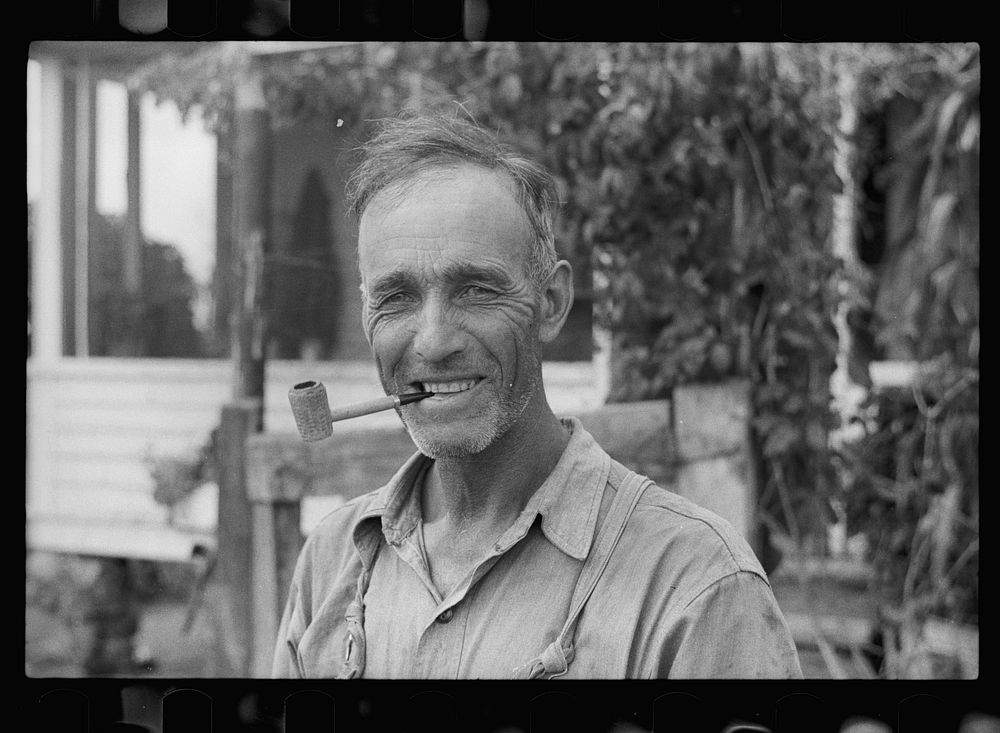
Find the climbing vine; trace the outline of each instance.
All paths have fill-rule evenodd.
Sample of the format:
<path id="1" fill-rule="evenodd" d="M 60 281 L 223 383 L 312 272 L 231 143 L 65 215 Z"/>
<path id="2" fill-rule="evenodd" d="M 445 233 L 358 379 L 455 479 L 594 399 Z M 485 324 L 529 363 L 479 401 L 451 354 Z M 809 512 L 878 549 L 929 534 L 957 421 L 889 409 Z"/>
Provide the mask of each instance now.
<path id="1" fill-rule="evenodd" d="M 410 107 L 470 115 L 547 165 L 556 174 L 563 203 L 556 244 L 574 264 L 583 297 L 592 298 L 596 323 L 612 335 L 614 402 L 666 397 L 678 384 L 740 378 L 750 381 L 762 487 L 761 520 L 768 531 L 791 537 L 801 547 L 824 541 L 833 501 L 847 505 L 850 523 L 870 537 L 873 558 L 897 603 L 929 588 L 934 609 L 968 615 L 974 599 L 966 592 L 978 566 L 978 466 L 964 446 L 978 434 L 978 50 L 974 45 L 872 44 L 595 44 L 497 43 L 373 44 L 369 42 L 258 60 L 275 125 L 316 119 L 342 130 L 346 151 L 366 134 L 366 122 Z M 833 254 L 834 198 L 845 189 L 834 162 L 843 99 L 837 96 L 838 73 L 855 76 L 860 115 L 907 114 L 897 145 L 882 162 L 863 134 L 846 142 L 857 147 L 857 177 L 868 176 L 884 189 L 890 180 L 905 180 L 893 237 L 879 263 L 860 273 Z M 877 351 L 887 358 L 933 362 L 932 375 L 909 393 L 874 392 L 862 410 L 863 438 L 844 449 L 831 448 L 830 431 L 838 427 L 829 386 L 840 345 L 834 319 L 839 304 L 847 297 L 871 318 Z M 187 107 L 201 104 L 221 130 L 230 116 L 232 97 L 220 81 L 245 69 L 248 59 L 209 50 L 160 60 L 136 76 L 135 83 Z M 942 507 L 954 507 L 948 536 L 935 519 Z"/>

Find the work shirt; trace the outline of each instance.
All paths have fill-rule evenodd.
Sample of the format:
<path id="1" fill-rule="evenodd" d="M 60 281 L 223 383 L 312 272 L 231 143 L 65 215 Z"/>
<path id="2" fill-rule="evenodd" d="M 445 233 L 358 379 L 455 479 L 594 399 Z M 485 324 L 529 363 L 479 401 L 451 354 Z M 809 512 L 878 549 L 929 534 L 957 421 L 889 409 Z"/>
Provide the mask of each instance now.
<path id="1" fill-rule="evenodd" d="M 363 658 L 360 674 L 370 678 L 509 678 L 554 641 L 565 623 L 576 584 L 610 502 L 630 471 L 610 457 L 574 417 L 563 421 L 572 435 L 557 465 L 511 525 L 466 577 L 443 597 L 431 580 L 422 538 L 420 489 L 432 460 L 417 452 L 385 486 L 336 508 L 310 533 L 300 554 L 278 633 L 273 669 L 275 677 L 332 677 L 344 674 L 345 659 Z M 795 647 L 765 574 L 747 543 L 726 521 L 677 494 L 650 483 L 642 493 L 578 621 L 573 641 L 575 651 L 565 678 L 785 678 L 802 676 Z"/>

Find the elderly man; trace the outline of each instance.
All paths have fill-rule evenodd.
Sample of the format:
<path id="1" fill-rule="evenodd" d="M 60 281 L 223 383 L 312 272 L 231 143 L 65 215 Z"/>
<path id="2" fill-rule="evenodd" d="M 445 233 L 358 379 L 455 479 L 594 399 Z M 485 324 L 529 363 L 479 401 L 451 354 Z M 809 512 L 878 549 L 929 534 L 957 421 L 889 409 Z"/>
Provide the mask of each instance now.
<path id="1" fill-rule="evenodd" d="M 428 391 L 435 395 L 397 409 L 418 450 L 386 485 L 332 511 L 308 537 L 297 564 L 277 640 L 274 676 L 404 678 L 618 678 L 795 677 L 801 674 L 793 642 L 764 572 L 746 543 L 724 520 L 638 475 L 609 457 L 575 418 L 558 419 L 547 402 L 542 376 L 542 345 L 556 338 L 574 301 L 571 266 L 555 254 L 552 221 L 557 202 L 553 180 L 543 169 L 501 144 L 493 135 L 462 119 L 403 117 L 385 123 L 364 148 L 365 157 L 351 181 L 352 207 L 359 220 L 358 260 L 362 280 L 364 327 L 386 394 Z"/>

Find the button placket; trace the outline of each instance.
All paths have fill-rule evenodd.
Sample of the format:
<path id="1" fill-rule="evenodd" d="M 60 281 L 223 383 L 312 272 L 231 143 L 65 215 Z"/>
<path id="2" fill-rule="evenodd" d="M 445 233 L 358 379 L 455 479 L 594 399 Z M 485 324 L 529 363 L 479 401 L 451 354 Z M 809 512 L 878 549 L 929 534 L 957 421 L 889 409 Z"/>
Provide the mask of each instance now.
<path id="1" fill-rule="evenodd" d="M 451 678 L 456 677 L 464 655 L 465 624 L 467 619 L 467 614 L 462 605 L 458 604 L 449 607 L 437 614 L 425 629 L 418 644 L 416 659 L 416 671 L 422 676 L 429 676 Z"/>

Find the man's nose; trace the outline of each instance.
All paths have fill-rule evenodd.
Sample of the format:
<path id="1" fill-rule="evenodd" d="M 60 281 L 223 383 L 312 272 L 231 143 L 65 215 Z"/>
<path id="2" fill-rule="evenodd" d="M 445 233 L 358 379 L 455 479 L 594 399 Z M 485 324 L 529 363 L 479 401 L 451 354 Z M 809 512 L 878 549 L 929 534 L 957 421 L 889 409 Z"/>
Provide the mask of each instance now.
<path id="1" fill-rule="evenodd" d="M 436 298 L 428 298 L 423 305 L 413 339 L 413 348 L 417 356 L 428 362 L 440 362 L 464 349 L 466 341 L 465 334 L 456 320 L 456 315 L 447 305 Z"/>

